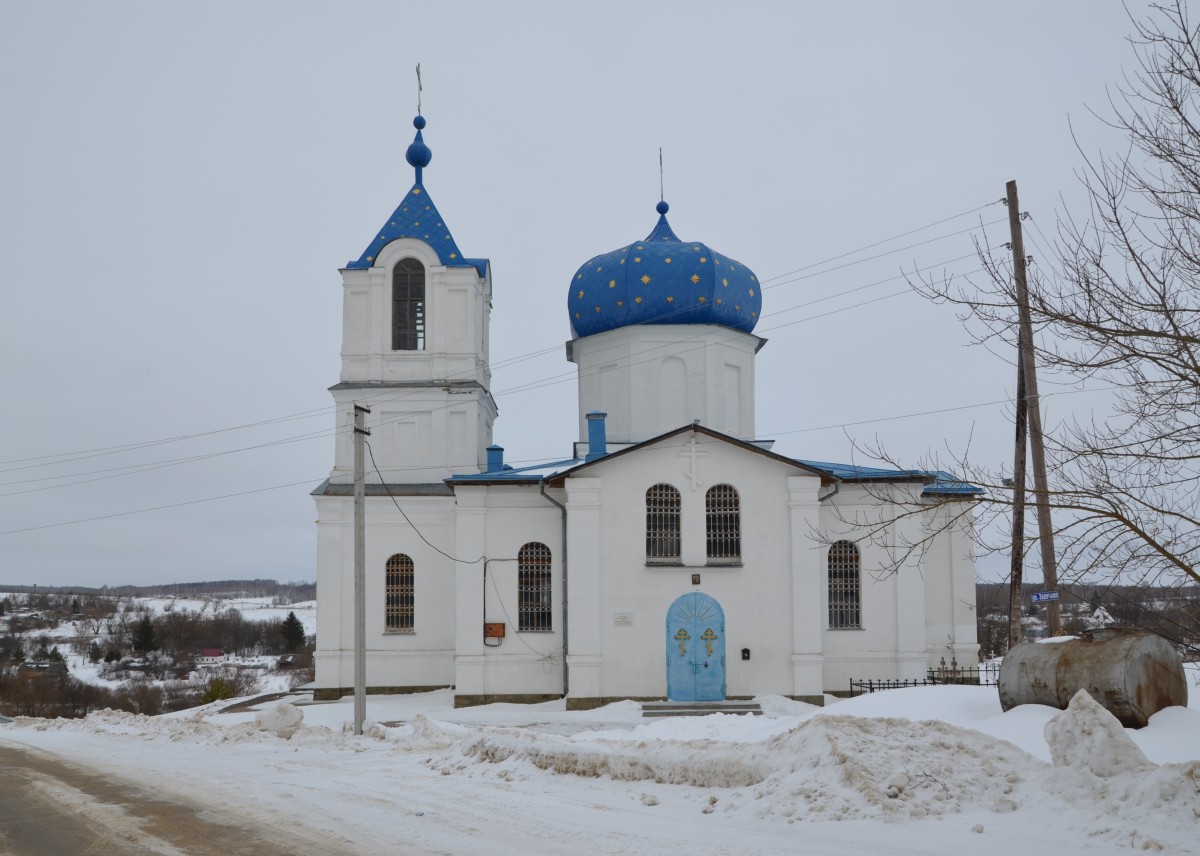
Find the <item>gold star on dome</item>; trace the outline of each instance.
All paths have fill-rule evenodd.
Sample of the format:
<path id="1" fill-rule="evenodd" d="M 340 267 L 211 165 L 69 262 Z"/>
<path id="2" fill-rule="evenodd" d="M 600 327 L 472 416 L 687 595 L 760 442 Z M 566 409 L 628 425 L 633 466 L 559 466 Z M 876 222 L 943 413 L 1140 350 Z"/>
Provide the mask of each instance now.
<path id="1" fill-rule="evenodd" d="M 751 313 L 752 318 L 753 317 L 757 317 L 757 312 L 753 311 Z"/>
<path id="2" fill-rule="evenodd" d="M 641 281 L 643 284 L 647 284 L 651 281 L 651 277 L 648 275 L 643 275 L 643 277 L 641 277 Z"/>
<path id="3" fill-rule="evenodd" d="M 691 278 L 690 278 L 692 283 L 694 284 L 699 282 L 700 278 L 698 274 L 693 274 Z"/>
<path id="4" fill-rule="evenodd" d="M 736 266 L 731 265 L 731 271 L 736 271 Z"/>
<path id="5" fill-rule="evenodd" d="M 430 235 L 426 234 L 424 235 L 424 239 L 428 240 Z"/>
<path id="6" fill-rule="evenodd" d="M 374 261 L 374 257 L 372 256 L 367 256 L 367 259 L 365 259 L 369 262 L 373 262 Z"/>
<path id="7" fill-rule="evenodd" d="M 391 221 L 390 224 L 390 225 L 394 226 L 396 225 L 395 221 Z"/>
<path id="8" fill-rule="evenodd" d="M 601 307 L 599 306 L 595 306 L 595 312 L 600 313 L 601 311 Z"/>
<path id="9" fill-rule="evenodd" d="M 584 290 L 579 290 L 577 294 L 578 298 L 583 298 L 585 294 Z"/>
<path id="10" fill-rule="evenodd" d="M 625 263 L 625 259 L 623 258 L 619 260 L 619 264 L 623 265 Z"/>
<path id="11" fill-rule="evenodd" d="M 416 226 L 420 226 L 419 221 L 414 221 L 413 225 Z"/>
<path id="12" fill-rule="evenodd" d="M 414 195 L 419 195 L 422 189 L 418 188 L 413 188 L 412 193 Z"/>
<path id="13" fill-rule="evenodd" d="M 702 263 L 706 263 L 707 262 L 707 258 L 706 257 L 702 257 L 698 260 Z"/>
<path id="14" fill-rule="evenodd" d="M 639 263 L 641 262 L 641 258 L 639 257 L 635 257 L 634 260 L 635 263 Z"/>
<path id="15" fill-rule="evenodd" d="M 383 235 L 379 235 L 381 236 L 378 236 L 377 240 L 383 240 L 385 239 Z"/>
<path id="16" fill-rule="evenodd" d="M 582 279 L 582 273 L 578 273 L 580 274 L 577 274 L 577 279 Z"/>
<path id="17" fill-rule="evenodd" d="M 598 273 L 601 272 L 602 268 L 603 267 L 598 266 L 596 269 L 597 274 Z"/>
<path id="18" fill-rule="evenodd" d="M 740 305 L 736 305 L 735 303 L 735 311 L 740 311 Z"/>
<path id="19" fill-rule="evenodd" d="M 635 303 L 639 304 L 643 301 L 642 297 L 638 296 L 639 297 L 635 297 Z"/>
<path id="20" fill-rule="evenodd" d="M 721 305 L 723 301 L 722 300 L 721 298 L 716 298 L 716 304 Z"/>
<path id="21" fill-rule="evenodd" d="M 714 258 L 714 264 L 718 265 L 720 264 L 719 259 Z"/>
<path id="22" fill-rule="evenodd" d="M 755 292 L 753 288 L 749 289 L 748 288 L 748 293 L 751 297 L 755 296 Z"/>
<path id="23" fill-rule="evenodd" d="M 449 257 L 452 259 L 453 259 L 457 258 L 457 254 L 453 253 L 450 253 Z"/>
<path id="24" fill-rule="evenodd" d="M 623 306 L 623 301 L 617 299 L 616 304 L 618 308 L 619 308 Z"/>
<path id="25" fill-rule="evenodd" d="M 430 210 L 431 206 L 427 205 L 425 206 L 425 210 Z"/>
<path id="26" fill-rule="evenodd" d="M 698 245 L 697 245 L 693 247 L 693 250 L 698 251 L 702 248 Z"/>
<path id="27" fill-rule="evenodd" d="M 666 299 L 666 302 L 671 303 L 673 303 L 673 298 L 672 296 L 668 296 Z"/>
<path id="28" fill-rule="evenodd" d="M 728 282 L 727 278 L 723 278 L 722 280 L 722 284 L 724 287 L 728 287 Z"/>
<path id="29" fill-rule="evenodd" d="M 754 275 L 750 275 L 750 277 L 749 277 L 751 281 L 755 281 L 756 283 L 756 279 Z"/>
<path id="30" fill-rule="evenodd" d="M 706 299 L 703 295 L 698 298 L 698 302 L 702 304 L 706 303 Z"/>
<path id="31" fill-rule="evenodd" d="M 444 225 L 440 222 L 439 222 L 437 223 L 436 224 L 436 228 L 442 228 L 443 226 Z"/>
<path id="32" fill-rule="evenodd" d="M 640 251 L 644 249 L 645 248 L 641 245 L 639 245 L 635 248 Z"/>
<path id="33" fill-rule="evenodd" d="M 581 314 L 577 312 L 575 314 L 575 318 L 578 319 L 582 316 L 579 315 Z"/>
<path id="34" fill-rule="evenodd" d="M 614 280 L 610 280 L 609 287 L 610 288 L 615 288 L 616 284 L 615 278 Z"/>
<path id="35" fill-rule="evenodd" d="M 666 264 L 670 264 L 672 261 L 673 260 L 669 257 L 668 257 L 664 259 L 664 261 Z"/>

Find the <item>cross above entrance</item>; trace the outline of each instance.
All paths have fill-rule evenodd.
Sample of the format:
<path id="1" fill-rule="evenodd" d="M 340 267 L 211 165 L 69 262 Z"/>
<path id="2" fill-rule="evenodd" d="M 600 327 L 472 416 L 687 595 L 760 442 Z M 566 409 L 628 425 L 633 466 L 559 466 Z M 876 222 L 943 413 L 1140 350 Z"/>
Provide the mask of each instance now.
<path id="1" fill-rule="evenodd" d="M 694 492 L 699 487 L 700 483 L 697 472 L 697 458 L 707 456 L 708 452 L 703 451 L 699 448 L 694 435 L 686 448 L 677 454 L 681 457 L 686 457 L 690 458 L 690 466 L 685 474 L 689 479 L 691 483 L 691 488 Z"/>

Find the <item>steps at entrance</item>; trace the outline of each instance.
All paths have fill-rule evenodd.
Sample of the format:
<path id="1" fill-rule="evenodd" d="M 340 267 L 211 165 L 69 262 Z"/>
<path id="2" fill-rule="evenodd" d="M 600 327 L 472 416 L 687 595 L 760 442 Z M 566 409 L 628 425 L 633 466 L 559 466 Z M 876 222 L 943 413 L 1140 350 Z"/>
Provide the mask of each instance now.
<path id="1" fill-rule="evenodd" d="M 688 702 L 642 702 L 643 718 L 687 716 L 703 716 L 715 713 L 762 716 L 760 704 L 748 701 Z"/>

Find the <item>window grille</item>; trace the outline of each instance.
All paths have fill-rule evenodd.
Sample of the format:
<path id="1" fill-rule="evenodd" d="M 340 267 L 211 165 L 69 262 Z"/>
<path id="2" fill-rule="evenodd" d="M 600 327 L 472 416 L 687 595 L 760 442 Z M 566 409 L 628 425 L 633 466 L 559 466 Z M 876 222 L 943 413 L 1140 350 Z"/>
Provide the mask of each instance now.
<path id="1" fill-rule="evenodd" d="M 425 350 L 426 305 L 425 300 L 425 269 L 419 261 L 407 257 L 398 262 L 393 270 L 392 313 L 392 350 Z"/>
<path id="2" fill-rule="evenodd" d="M 739 495 L 733 486 L 725 484 L 714 485 L 705 495 L 707 544 L 707 559 L 710 564 L 735 564 L 741 560 L 740 515 Z"/>
<path id="3" fill-rule="evenodd" d="M 518 631 L 552 631 L 552 589 L 551 570 L 552 558 L 550 549 L 542 543 L 531 542 L 524 545 L 518 553 Z"/>
<path id="4" fill-rule="evenodd" d="M 681 494 L 673 485 L 659 483 L 652 486 L 646 491 L 646 559 L 648 563 L 669 563 L 678 564 L 680 560 Z"/>
<path id="5" fill-rule="evenodd" d="M 853 542 L 841 540 L 830 545 L 828 556 L 828 604 L 830 628 L 861 628 L 861 602 L 860 557 L 859 549 Z"/>
<path id="6" fill-rule="evenodd" d="M 414 562 L 408 555 L 396 554 L 389 558 L 386 565 L 385 586 L 385 630 L 392 632 L 412 632 L 414 628 Z"/>

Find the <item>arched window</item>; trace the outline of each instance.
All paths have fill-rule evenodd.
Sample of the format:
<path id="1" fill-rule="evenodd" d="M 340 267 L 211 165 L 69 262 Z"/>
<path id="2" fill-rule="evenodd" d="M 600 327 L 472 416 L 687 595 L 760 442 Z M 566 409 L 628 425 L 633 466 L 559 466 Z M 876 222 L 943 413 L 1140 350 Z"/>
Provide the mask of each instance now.
<path id="1" fill-rule="evenodd" d="M 646 492 L 646 563 L 679 564 L 680 560 L 681 494 L 673 485 L 661 483 L 651 486 Z"/>
<path id="2" fill-rule="evenodd" d="M 861 602 L 860 555 L 858 547 L 850 541 L 840 540 L 830 546 L 828 556 L 828 607 L 830 628 L 861 628 Z"/>
<path id="3" fill-rule="evenodd" d="M 549 631 L 553 630 L 552 609 L 551 550 L 540 542 L 530 542 L 521 547 L 518 553 L 518 631 Z"/>
<path id="4" fill-rule="evenodd" d="M 426 311 L 425 269 L 417 259 L 406 258 L 399 261 L 393 269 L 392 298 L 392 350 L 425 350 Z"/>
<path id="5" fill-rule="evenodd" d="M 389 558 L 386 565 L 385 584 L 385 630 L 389 632 L 414 632 L 414 562 L 408 555 L 396 554 Z"/>
<path id="6" fill-rule="evenodd" d="M 726 484 L 712 486 L 706 493 L 705 500 L 706 514 L 707 554 L 708 564 L 736 564 L 741 560 L 740 539 L 740 510 L 739 495 L 733 486 Z"/>

